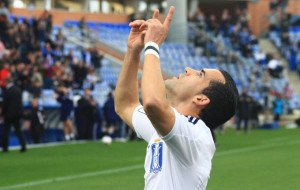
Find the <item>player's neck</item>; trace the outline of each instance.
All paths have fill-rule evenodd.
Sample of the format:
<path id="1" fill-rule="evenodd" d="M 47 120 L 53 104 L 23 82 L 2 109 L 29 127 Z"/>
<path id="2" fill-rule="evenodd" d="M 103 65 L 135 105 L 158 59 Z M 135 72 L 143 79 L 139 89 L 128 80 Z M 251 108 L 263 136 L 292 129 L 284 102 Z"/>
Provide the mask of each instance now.
<path id="1" fill-rule="evenodd" d="M 179 103 L 173 106 L 172 103 L 171 106 L 174 107 L 180 114 L 188 116 L 192 116 L 196 118 L 199 118 L 198 114 L 199 112 L 199 108 L 198 108 L 191 104 L 193 103 L 191 103 L 183 102 Z"/>
<path id="2" fill-rule="evenodd" d="M 175 108 L 180 114 L 185 115 L 192 116 L 197 118 L 199 117 L 198 114 L 200 112 L 199 107 L 196 107 L 192 102 L 192 101 L 187 100 L 183 101 L 176 96 L 175 97 L 174 93 L 168 93 L 168 90 L 166 96 L 167 100 L 171 107 Z"/>

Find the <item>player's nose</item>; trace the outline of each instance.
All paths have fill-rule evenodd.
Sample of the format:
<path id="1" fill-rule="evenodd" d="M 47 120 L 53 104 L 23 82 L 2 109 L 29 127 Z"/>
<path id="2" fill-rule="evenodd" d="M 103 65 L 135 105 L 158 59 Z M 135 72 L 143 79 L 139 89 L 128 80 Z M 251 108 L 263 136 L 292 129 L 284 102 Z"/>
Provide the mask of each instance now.
<path id="1" fill-rule="evenodd" d="M 187 67 L 185 69 L 185 74 L 187 75 L 194 74 L 192 73 L 196 71 L 195 70 L 191 68 Z"/>

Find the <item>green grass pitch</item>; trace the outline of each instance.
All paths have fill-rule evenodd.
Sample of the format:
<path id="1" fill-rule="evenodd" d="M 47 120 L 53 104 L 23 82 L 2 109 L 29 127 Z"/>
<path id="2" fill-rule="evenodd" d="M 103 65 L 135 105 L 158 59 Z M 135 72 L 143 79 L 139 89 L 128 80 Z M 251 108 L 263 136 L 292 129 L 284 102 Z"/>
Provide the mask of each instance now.
<path id="1" fill-rule="evenodd" d="M 29 149 L 26 153 L 22 154 L 15 150 L 5 154 L 0 152 L 0 190 L 9 189 L 36 190 L 64 190 L 68 189 L 77 190 L 89 189 L 106 190 L 141 190 L 144 186 L 144 174 L 143 165 L 146 148 L 146 143 L 141 141 L 137 142 L 119 143 L 114 142 L 109 146 L 104 145 L 100 142 L 90 142 L 78 144 L 67 144 L 58 146 Z M 252 130 L 250 135 L 242 134 L 236 135 L 234 130 L 228 129 L 224 135 L 218 135 L 218 146 L 213 161 L 213 166 L 210 179 L 206 190 L 300 190 L 300 129 L 289 130 L 281 128 L 282 129 L 272 131 L 266 130 Z"/>

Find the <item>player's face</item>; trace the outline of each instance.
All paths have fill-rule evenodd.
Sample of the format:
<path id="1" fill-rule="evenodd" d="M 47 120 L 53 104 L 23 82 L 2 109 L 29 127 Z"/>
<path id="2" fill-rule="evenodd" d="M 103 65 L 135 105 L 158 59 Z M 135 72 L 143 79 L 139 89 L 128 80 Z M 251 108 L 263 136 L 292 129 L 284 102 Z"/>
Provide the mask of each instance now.
<path id="1" fill-rule="evenodd" d="M 168 92 L 171 93 L 176 96 L 180 99 L 182 100 L 189 99 L 194 96 L 197 95 L 209 85 L 211 80 L 219 81 L 225 83 L 225 81 L 224 77 L 220 71 L 215 69 L 209 69 L 195 70 L 187 67 L 185 70 L 185 73 L 181 74 L 178 75 L 178 77 L 174 77 L 165 81 L 166 87 Z"/>

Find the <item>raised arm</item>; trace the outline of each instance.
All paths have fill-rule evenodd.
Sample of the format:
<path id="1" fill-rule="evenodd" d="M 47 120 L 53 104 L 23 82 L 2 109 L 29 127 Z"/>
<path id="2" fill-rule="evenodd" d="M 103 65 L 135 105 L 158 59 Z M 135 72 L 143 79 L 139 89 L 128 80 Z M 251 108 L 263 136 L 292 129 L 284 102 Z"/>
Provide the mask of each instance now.
<path id="1" fill-rule="evenodd" d="M 144 65 L 142 77 L 142 97 L 144 105 L 144 109 L 148 117 L 158 133 L 159 133 L 163 136 L 167 135 L 171 131 L 175 121 L 175 114 L 174 112 L 168 103 L 166 97 L 166 91 L 165 86 L 162 75 L 159 58 L 152 54 L 146 54 L 144 58 Z M 157 19 L 159 13 L 157 9 L 155 12 L 153 18 L 145 22 L 140 28 L 147 28 L 147 30 L 144 41 L 145 45 L 148 42 L 152 42 L 156 43 L 160 47 L 167 35 L 174 11 L 174 7 L 172 6 L 163 24 Z"/>
<path id="2" fill-rule="evenodd" d="M 138 69 L 140 58 L 141 52 L 144 46 L 144 42 L 145 30 L 140 29 L 140 25 L 145 22 L 142 20 L 137 20 L 129 24 L 131 30 L 128 39 L 127 46 L 128 48 L 124 59 L 122 68 L 120 73 L 115 91 L 115 109 L 116 113 L 120 116 L 123 121 L 133 129 L 131 119 L 135 108 L 140 104 L 138 94 Z"/>

